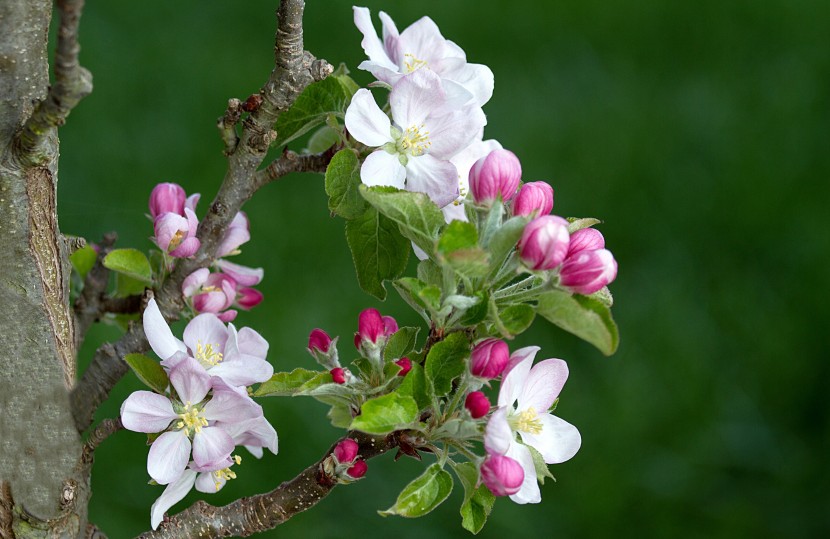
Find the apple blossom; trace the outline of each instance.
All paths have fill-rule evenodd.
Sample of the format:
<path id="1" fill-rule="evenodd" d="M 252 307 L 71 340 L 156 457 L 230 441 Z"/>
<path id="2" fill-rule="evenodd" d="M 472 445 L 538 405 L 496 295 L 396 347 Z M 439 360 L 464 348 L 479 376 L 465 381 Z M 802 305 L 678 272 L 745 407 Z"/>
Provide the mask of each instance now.
<path id="1" fill-rule="evenodd" d="M 359 479 L 363 477 L 366 473 L 368 469 L 368 465 L 365 460 L 359 460 L 345 472 L 345 473 L 353 479 Z"/>
<path id="2" fill-rule="evenodd" d="M 188 208 L 184 209 L 185 216 L 170 212 L 161 214 L 154 219 L 154 241 L 163 251 L 173 257 L 180 258 L 187 258 L 194 255 L 200 246 L 200 240 L 195 236 L 198 225 L 198 221 L 194 212 Z"/>
<path id="3" fill-rule="evenodd" d="M 240 211 L 235 216 L 226 229 L 223 237 L 216 251 L 216 257 L 219 258 L 230 255 L 239 254 L 238 247 L 250 240 L 249 222 L 245 213 Z"/>
<path id="4" fill-rule="evenodd" d="M 357 458 L 359 449 L 357 442 L 348 438 L 339 442 L 335 447 L 333 454 L 339 463 L 353 462 Z"/>

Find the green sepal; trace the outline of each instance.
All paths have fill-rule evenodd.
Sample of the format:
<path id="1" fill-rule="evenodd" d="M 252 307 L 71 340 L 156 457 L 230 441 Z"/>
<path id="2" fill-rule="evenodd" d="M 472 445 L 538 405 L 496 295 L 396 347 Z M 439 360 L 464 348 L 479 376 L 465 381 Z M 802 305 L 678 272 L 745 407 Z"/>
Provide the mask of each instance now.
<path id="1" fill-rule="evenodd" d="M 609 356 L 615 352 L 619 343 L 619 336 L 618 329 L 611 315 L 609 308 L 600 301 L 587 296 L 573 295 L 567 292 L 555 290 L 544 293 L 538 298 L 537 313 L 552 323 L 597 347 L 604 355 Z"/>
<path id="2" fill-rule="evenodd" d="M 428 254 L 433 254 L 439 230 L 444 224 L 444 218 L 440 210 L 425 194 L 399 190 L 392 187 L 376 187 L 368 188 L 364 185 L 360 185 L 360 192 L 367 201 L 381 213 L 398 224 L 402 235 L 413 242 Z"/>
<path id="3" fill-rule="evenodd" d="M 416 342 L 420 327 L 402 327 L 389 338 L 383 352 L 384 361 L 391 362 L 396 360 L 405 356 L 415 349 Z"/>
<path id="4" fill-rule="evenodd" d="M 351 421 L 350 430 L 357 430 L 371 434 L 385 434 L 409 426 L 417 420 L 419 415 L 419 406 L 412 397 L 394 392 L 368 400 L 361 405 L 361 413 Z"/>
<path id="5" fill-rule="evenodd" d="M 452 388 L 452 381 L 463 373 L 466 367 L 465 359 L 470 355 L 470 346 L 466 335 L 460 331 L 448 335 L 441 341 L 433 345 L 427 356 L 425 364 L 425 373 L 429 386 L 432 390 L 432 395 L 439 397 L 449 394 Z"/>
<path id="6" fill-rule="evenodd" d="M 405 270 L 411 249 L 409 241 L 402 236 L 396 223 L 381 214 L 374 207 L 369 207 L 364 214 L 346 222 L 346 237 L 354 262 L 359 284 L 363 290 L 381 300 L 386 298 L 386 290 L 383 285 L 383 280 L 392 280 L 401 276 Z"/>
<path id="7" fill-rule="evenodd" d="M 84 279 L 95 263 L 97 259 L 97 253 L 91 246 L 87 245 L 72 253 L 69 258 L 73 268 L 80 275 L 81 279 Z"/>
<path id="8" fill-rule="evenodd" d="M 442 269 L 433 261 L 429 259 L 425 259 L 420 261 L 417 268 L 417 277 L 427 285 L 432 285 L 439 287 L 442 285 L 443 277 Z"/>
<path id="9" fill-rule="evenodd" d="M 305 384 L 310 380 L 322 373 L 302 368 L 297 368 L 290 372 L 283 372 L 275 373 L 271 378 L 260 385 L 253 394 L 254 397 L 281 396 L 291 396 Z"/>
<path id="10" fill-rule="evenodd" d="M 327 167 L 325 175 L 325 190 L 329 197 L 328 207 L 330 211 L 346 219 L 356 219 L 365 213 L 367 204 L 358 189 L 361 184 L 360 175 L 360 162 L 354 151 L 350 149 L 342 149 L 335 154 Z"/>
<path id="11" fill-rule="evenodd" d="M 381 516 L 396 515 L 408 518 L 417 518 L 428 514 L 444 501 L 452 491 L 453 483 L 451 475 L 438 464 L 434 463 L 428 467 L 423 474 L 408 484 L 400 493 L 395 504 L 387 510 L 378 512 Z"/>
<path id="12" fill-rule="evenodd" d="M 167 374 L 159 362 L 141 354 L 127 354 L 124 358 L 125 361 L 136 375 L 140 381 L 155 391 L 160 394 L 164 394 L 169 384 L 169 379 Z"/>
<path id="13" fill-rule="evenodd" d="M 592 227 L 597 224 L 599 224 L 603 221 L 595 218 L 579 218 L 569 217 L 567 219 L 568 223 L 568 230 L 569 234 L 572 234 L 580 229 Z"/>
<path id="14" fill-rule="evenodd" d="M 107 268 L 111 270 L 147 284 L 152 284 L 152 272 L 149 260 L 145 254 L 135 249 L 128 248 L 126 249 L 117 249 L 110 252 L 103 258 L 103 265 Z"/>
<path id="15" fill-rule="evenodd" d="M 538 450 L 531 446 L 527 445 L 527 448 L 531 454 L 536 474 L 537 481 L 544 486 L 545 479 L 549 478 L 557 481 L 550 471 L 541 454 Z"/>

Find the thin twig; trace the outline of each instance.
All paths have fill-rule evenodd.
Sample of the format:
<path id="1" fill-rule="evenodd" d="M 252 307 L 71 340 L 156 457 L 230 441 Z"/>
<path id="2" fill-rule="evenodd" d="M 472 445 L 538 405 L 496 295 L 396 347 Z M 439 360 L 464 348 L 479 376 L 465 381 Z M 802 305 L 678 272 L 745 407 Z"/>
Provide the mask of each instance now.
<path id="1" fill-rule="evenodd" d="M 83 289 L 74 304 L 76 346 L 77 350 L 83 341 L 87 331 L 92 324 L 99 319 L 102 313 L 101 303 L 109 283 L 109 271 L 103 264 L 103 260 L 111 250 L 117 239 L 117 233 L 112 232 L 105 234 L 99 245 L 100 248 L 94 265 L 85 276 Z"/>
<path id="2" fill-rule="evenodd" d="M 93 459 L 94 453 L 97 448 L 103 441 L 116 432 L 124 428 L 119 417 L 114 419 L 105 419 L 90 433 L 89 437 L 85 443 L 82 452 L 81 461 L 86 465 L 91 465 Z"/>
<path id="3" fill-rule="evenodd" d="M 285 151 L 280 158 L 273 161 L 266 167 L 258 171 L 253 178 L 257 189 L 264 185 L 280 178 L 290 173 L 297 172 L 311 172 L 324 173 L 335 152 L 334 148 L 317 154 L 301 155 L 291 151 Z"/>

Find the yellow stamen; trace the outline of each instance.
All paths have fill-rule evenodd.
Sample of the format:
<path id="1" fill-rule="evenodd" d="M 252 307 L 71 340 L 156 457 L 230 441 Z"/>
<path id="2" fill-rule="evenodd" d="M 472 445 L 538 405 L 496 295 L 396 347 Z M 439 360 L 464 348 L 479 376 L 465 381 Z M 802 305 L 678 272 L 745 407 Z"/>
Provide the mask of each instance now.
<path id="1" fill-rule="evenodd" d="M 185 237 L 185 233 L 180 230 L 175 233 L 171 239 L 168 247 L 168 251 L 176 249 L 182 242 Z"/>
<path id="2" fill-rule="evenodd" d="M 201 428 L 208 426 L 208 422 L 201 414 L 201 409 L 195 407 L 188 401 L 183 412 L 177 416 L 181 419 L 176 424 L 176 429 L 184 429 L 186 434 L 189 436 L 201 432 Z"/>
<path id="3" fill-rule="evenodd" d="M 217 344 L 209 344 L 203 345 L 201 341 L 197 341 L 195 357 L 201 364 L 207 368 L 219 364 L 223 358 L 223 354 L 218 351 L 219 345 Z"/>
<path id="4" fill-rule="evenodd" d="M 404 131 L 398 144 L 400 149 L 404 153 L 408 153 L 413 156 L 422 156 L 431 145 L 429 138 L 429 131 L 420 131 L 426 127 L 422 124 L 421 126 L 411 126 Z"/>
<path id="5" fill-rule="evenodd" d="M 423 60 L 418 59 L 412 54 L 407 53 L 404 55 L 406 59 L 404 63 L 407 73 L 410 73 L 424 67 L 427 67 L 427 62 Z"/>
<path id="6" fill-rule="evenodd" d="M 530 407 L 519 414 L 514 419 L 515 425 L 515 429 L 521 432 L 525 432 L 530 434 L 537 435 L 541 433 L 543 429 L 543 425 L 537 413 L 533 407 Z"/>

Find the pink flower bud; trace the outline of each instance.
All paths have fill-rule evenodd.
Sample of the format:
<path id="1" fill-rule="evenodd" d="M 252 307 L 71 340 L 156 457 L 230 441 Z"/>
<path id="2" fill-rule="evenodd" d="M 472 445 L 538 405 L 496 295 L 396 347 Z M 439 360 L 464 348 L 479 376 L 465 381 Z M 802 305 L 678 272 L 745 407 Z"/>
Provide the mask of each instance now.
<path id="1" fill-rule="evenodd" d="M 473 349 L 471 356 L 471 370 L 472 374 L 478 377 L 488 379 L 494 379 L 501 375 L 509 360 L 510 352 L 507 344 L 503 340 L 492 338 L 488 338 L 476 344 Z"/>
<path id="2" fill-rule="evenodd" d="M 219 320 L 225 323 L 232 322 L 236 318 L 238 313 L 236 310 L 230 309 L 218 314 L 217 316 Z"/>
<path id="3" fill-rule="evenodd" d="M 346 463 L 354 461 L 357 457 L 359 449 L 358 444 L 353 440 L 348 438 L 339 442 L 335 447 L 333 454 L 339 463 Z"/>
<path id="4" fill-rule="evenodd" d="M 346 473 L 353 479 L 358 479 L 364 476 L 368 470 L 368 466 L 365 460 L 358 460 L 353 466 L 348 469 Z"/>
<path id="5" fill-rule="evenodd" d="M 194 213 L 186 207 L 184 211 L 186 217 L 170 212 L 159 215 L 154 221 L 155 240 L 158 246 L 173 257 L 182 258 L 193 256 L 200 246 L 200 241 L 195 237 L 198 221 Z"/>
<path id="6" fill-rule="evenodd" d="M 315 351 L 325 354 L 328 353 L 332 340 L 328 334 L 323 329 L 316 328 L 311 331 L 309 336 L 308 349 L 313 355 Z"/>
<path id="7" fill-rule="evenodd" d="M 523 262 L 532 270 L 550 270 L 555 268 L 563 262 L 567 254 L 569 242 L 568 224 L 566 220 L 558 216 L 544 215 L 535 219 L 528 224 L 523 233 L 518 245 L 518 252 Z"/>
<path id="8" fill-rule="evenodd" d="M 345 369 L 338 367 L 331 369 L 330 373 L 332 376 L 333 382 L 337 384 L 343 384 L 346 382 Z"/>
<path id="9" fill-rule="evenodd" d="M 485 416 L 489 412 L 491 405 L 484 393 L 480 391 L 475 391 L 468 394 L 465 400 L 465 407 L 471 414 L 472 418 L 477 419 Z"/>
<path id="10" fill-rule="evenodd" d="M 149 200 L 149 207 L 150 213 L 153 219 L 165 213 L 174 213 L 178 215 L 184 215 L 184 211 L 186 194 L 182 187 L 174 183 L 160 183 L 153 188 Z"/>
<path id="11" fill-rule="evenodd" d="M 554 192 L 551 186 L 545 182 L 541 181 L 525 183 L 520 190 L 513 203 L 513 215 L 517 216 L 546 215 L 550 213 L 554 204 Z"/>
<path id="12" fill-rule="evenodd" d="M 259 291 L 253 288 L 247 287 L 243 287 L 238 290 L 238 295 L 236 299 L 236 305 L 243 309 L 248 310 L 256 306 L 263 301 L 264 295 Z"/>
<path id="13" fill-rule="evenodd" d="M 399 328 L 397 322 L 393 317 L 389 316 L 383 316 L 382 318 L 384 326 L 384 336 L 388 337 L 397 332 Z"/>
<path id="14" fill-rule="evenodd" d="M 407 373 L 411 371 L 412 365 L 411 361 L 408 357 L 404 357 L 395 362 L 395 364 L 401 367 L 401 371 L 397 375 L 402 377 L 407 375 Z"/>
<path id="15" fill-rule="evenodd" d="M 574 232 L 570 236 L 569 248 L 567 258 L 568 258 L 582 251 L 591 251 L 605 248 L 604 238 L 600 231 L 593 228 L 584 228 Z"/>
<path id="16" fill-rule="evenodd" d="M 524 471 L 519 463 L 515 460 L 506 456 L 489 454 L 482 464 L 480 469 L 482 481 L 493 494 L 497 496 L 506 496 L 515 494 L 519 491 L 524 480 Z"/>
<path id="17" fill-rule="evenodd" d="M 560 270 L 560 284 L 576 293 L 586 295 L 596 292 L 614 280 L 617 274 L 618 265 L 611 252 L 605 249 L 589 251 L 583 251 L 567 259 Z"/>
<path id="18" fill-rule="evenodd" d="M 359 316 L 358 333 L 360 339 L 376 343 L 380 337 L 386 335 L 386 330 L 385 323 L 378 310 L 373 308 L 368 308 L 361 312 Z M 355 342 L 359 344 L 357 337 Z"/>
<path id="19" fill-rule="evenodd" d="M 512 152 L 502 149 L 492 150 L 487 156 L 476 161 L 469 173 L 469 184 L 475 203 L 486 204 L 500 197 L 504 201 L 510 200 L 514 196 L 521 177 L 521 165 L 518 159 Z"/>

